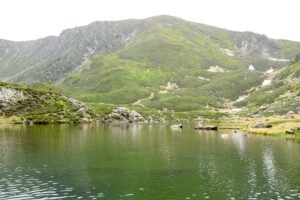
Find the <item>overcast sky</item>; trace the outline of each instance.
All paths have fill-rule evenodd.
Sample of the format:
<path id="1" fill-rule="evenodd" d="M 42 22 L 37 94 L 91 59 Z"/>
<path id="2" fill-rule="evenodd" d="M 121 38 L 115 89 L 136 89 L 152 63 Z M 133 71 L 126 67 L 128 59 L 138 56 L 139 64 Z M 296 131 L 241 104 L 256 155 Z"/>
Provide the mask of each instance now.
<path id="1" fill-rule="evenodd" d="M 30 40 L 52 35 L 58 35 L 64 29 L 88 24 L 94 21 L 111 20 L 116 20 L 132 18 L 144 18 L 156 15 L 170 15 L 179 17 L 188 20 L 239 31 L 251 31 L 265 34 L 270 37 L 300 41 L 300 30 L 299 26 L 300 18 L 300 0 L 146 0 L 44 0 L 0 0 L 0 38 L 12 40 Z"/>

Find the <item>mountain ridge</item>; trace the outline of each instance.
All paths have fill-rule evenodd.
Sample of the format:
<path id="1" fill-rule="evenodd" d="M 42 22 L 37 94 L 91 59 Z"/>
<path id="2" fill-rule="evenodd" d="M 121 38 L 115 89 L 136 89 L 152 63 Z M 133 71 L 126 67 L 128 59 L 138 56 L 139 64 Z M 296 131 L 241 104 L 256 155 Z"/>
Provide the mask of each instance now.
<path id="1" fill-rule="evenodd" d="M 233 101 L 246 94 L 249 89 L 260 86 L 268 76 L 266 72 L 271 69 L 277 71 L 290 64 L 300 49 L 300 43 L 286 40 L 277 40 L 271 39 L 264 35 L 250 32 L 238 32 L 198 23 L 187 21 L 173 16 L 156 16 L 140 20 L 134 19 L 117 21 L 95 22 L 88 25 L 65 30 L 57 37 L 52 36 L 34 41 L 24 42 L 13 42 L 0 40 L 0 81 L 31 85 L 38 81 L 54 84 L 62 89 L 66 93 L 81 100 L 92 103 L 132 104 L 142 99 L 147 99 L 153 92 L 153 98 L 143 101 L 145 107 L 157 109 L 192 110 L 202 110 L 208 107 L 219 107 L 225 100 Z M 175 88 L 167 89 L 170 85 Z"/>

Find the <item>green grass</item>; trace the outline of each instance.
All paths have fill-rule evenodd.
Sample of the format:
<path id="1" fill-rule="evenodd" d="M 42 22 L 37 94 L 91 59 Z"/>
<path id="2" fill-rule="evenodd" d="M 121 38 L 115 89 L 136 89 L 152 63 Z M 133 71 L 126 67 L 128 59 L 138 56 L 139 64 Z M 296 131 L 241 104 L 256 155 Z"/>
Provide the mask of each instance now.
<path id="1" fill-rule="evenodd" d="M 47 85 L 47 87 L 31 88 L 24 86 L 5 83 L 0 83 L 0 87 L 12 88 L 17 90 L 22 91 L 25 98 L 15 101 L 10 102 L 5 104 L 0 104 L 0 110 L 5 113 L 5 117 L 18 117 L 23 119 L 23 122 L 30 120 L 37 124 L 54 123 L 75 123 L 80 122 L 80 117 L 76 115 L 76 111 L 80 109 L 80 107 L 72 104 L 64 100 L 60 94 L 53 92 L 53 88 Z M 91 111 L 90 113 L 93 118 L 96 115 Z M 46 89 L 50 87 L 50 90 Z"/>
<path id="2" fill-rule="evenodd" d="M 300 120 L 279 120 L 277 121 L 273 121 L 268 123 L 268 124 L 273 125 L 277 125 L 285 123 L 300 123 Z"/>

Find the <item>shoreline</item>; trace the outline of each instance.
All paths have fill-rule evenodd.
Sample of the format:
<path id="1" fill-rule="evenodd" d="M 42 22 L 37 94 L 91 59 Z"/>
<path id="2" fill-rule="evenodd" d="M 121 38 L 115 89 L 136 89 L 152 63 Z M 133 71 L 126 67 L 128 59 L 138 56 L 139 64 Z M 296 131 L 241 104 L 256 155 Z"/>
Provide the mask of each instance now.
<path id="1" fill-rule="evenodd" d="M 271 136 L 278 136 L 286 138 L 288 137 L 292 137 L 300 140 L 300 132 L 296 132 L 295 134 L 287 134 L 286 131 L 292 128 L 300 127 L 300 115 L 295 115 L 294 119 L 284 119 L 280 116 L 275 116 L 255 118 L 250 118 L 228 119 L 223 119 L 218 120 L 208 119 L 207 121 L 207 125 L 212 125 L 216 126 L 220 129 L 225 130 L 239 130 L 244 132 L 248 134 L 260 135 Z M 1 116 L 0 119 L 0 125 L 15 125 L 19 124 L 28 125 L 26 123 L 19 121 L 17 115 L 9 118 Z M 55 123 L 51 122 L 47 123 L 37 123 L 33 125 L 49 125 L 58 124 L 56 125 L 63 124 L 91 124 L 104 123 L 100 120 L 95 121 L 87 123 L 83 122 L 75 123 Z M 262 122 L 273 126 L 270 128 L 253 128 L 252 126 L 258 122 Z M 157 124 L 155 123 L 141 123 L 148 125 Z M 172 124 L 172 122 L 168 122 L 163 125 Z M 190 124 L 195 124 L 195 121 L 187 123 Z"/>

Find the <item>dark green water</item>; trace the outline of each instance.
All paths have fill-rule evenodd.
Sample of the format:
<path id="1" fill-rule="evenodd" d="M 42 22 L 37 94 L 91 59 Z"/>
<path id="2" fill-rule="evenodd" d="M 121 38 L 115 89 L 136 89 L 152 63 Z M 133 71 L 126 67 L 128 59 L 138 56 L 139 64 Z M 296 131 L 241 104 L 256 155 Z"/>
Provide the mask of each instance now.
<path id="1" fill-rule="evenodd" d="M 0 125 L 0 199 L 146 199 L 152 200 L 161 199 L 287 199 L 300 199 L 300 144 L 296 142 L 274 137 L 248 136 L 230 131 L 208 132 L 195 131 L 190 127 L 185 126 L 182 131 L 171 131 L 168 126 L 151 126 L 133 125 L 127 128 L 98 125 L 83 125 L 73 126 L 69 125 L 53 126 L 8 126 Z"/>

